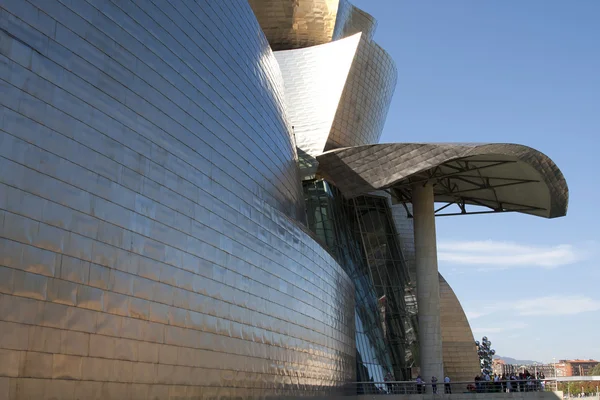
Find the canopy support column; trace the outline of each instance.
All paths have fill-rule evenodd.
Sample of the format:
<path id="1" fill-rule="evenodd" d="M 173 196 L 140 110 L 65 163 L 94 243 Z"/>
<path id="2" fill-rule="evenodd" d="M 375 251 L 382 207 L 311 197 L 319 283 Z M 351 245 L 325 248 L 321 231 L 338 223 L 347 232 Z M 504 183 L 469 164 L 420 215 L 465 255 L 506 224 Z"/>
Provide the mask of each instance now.
<path id="1" fill-rule="evenodd" d="M 440 302 L 435 222 L 433 184 L 415 184 L 412 188 L 413 220 L 414 228 L 417 286 L 417 294 L 419 337 L 419 350 L 421 378 L 429 384 L 433 375 L 441 382 L 444 380 L 440 312 Z"/>

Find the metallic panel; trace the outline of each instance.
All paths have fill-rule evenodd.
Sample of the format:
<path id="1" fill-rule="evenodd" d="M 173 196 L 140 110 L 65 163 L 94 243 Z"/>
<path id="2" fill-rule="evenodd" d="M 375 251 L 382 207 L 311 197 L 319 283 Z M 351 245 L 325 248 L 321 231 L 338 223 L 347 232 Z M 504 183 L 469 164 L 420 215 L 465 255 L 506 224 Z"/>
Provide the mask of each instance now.
<path id="1" fill-rule="evenodd" d="M 338 1 L 311 0 L 290 2 L 282 0 L 249 0 L 260 24 L 274 50 L 289 50 L 275 53 L 282 70 L 290 121 L 295 130 L 298 148 L 311 157 L 329 149 L 377 143 L 381 136 L 397 80 L 397 71 L 391 56 L 371 40 L 377 23 L 373 17 L 344 0 Z M 350 44 L 349 37 L 361 33 L 359 45 L 356 49 L 348 74 L 348 59 L 354 46 Z M 309 157 L 301 161 L 310 169 L 311 162 Z M 343 93 L 339 94 L 339 84 L 343 84 Z M 331 26 L 330 21 L 335 21 L 335 32 Z M 337 107 L 332 116 L 332 107 Z M 320 145 L 325 139 L 325 146 Z"/>
<path id="2" fill-rule="evenodd" d="M 285 96 L 290 123 L 293 127 L 298 147 L 302 151 L 313 157 L 328 149 L 376 143 L 380 138 L 396 83 L 397 74 L 394 62 L 384 50 L 361 34 L 356 35 L 324 45 L 301 49 L 275 52 L 275 56 L 280 65 L 285 86 Z"/>
<path id="3" fill-rule="evenodd" d="M 336 22 L 333 35 L 333 40 L 338 40 L 352 35 L 361 31 L 367 39 L 372 40 L 377 26 L 377 22 L 374 17 L 359 8 L 354 6 L 347 0 L 340 0 L 337 13 Z"/>
<path id="4" fill-rule="evenodd" d="M 449 179 L 451 190 L 446 183 L 435 186 L 436 201 L 461 202 L 498 209 L 498 204 L 506 211 L 517 211 L 548 218 L 560 217 L 566 214 L 568 202 L 568 188 L 563 175 L 550 158 L 538 151 L 526 146 L 511 144 L 439 144 L 397 143 L 362 146 L 331 151 L 317 157 L 320 173 L 338 187 L 345 195 L 350 197 L 380 189 L 391 188 L 399 191 L 410 199 L 410 185 L 432 179 Z M 456 168 L 475 171 L 477 182 L 452 178 L 459 175 Z M 519 186 L 505 183 L 520 181 Z M 490 190 L 489 186 L 498 186 L 496 190 Z M 460 163 L 450 166 L 443 164 Z"/>
<path id="5" fill-rule="evenodd" d="M 354 285 L 339 265 L 298 222 L 303 214 L 294 141 L 286 118 L 280 78 L 276 62 L 246 1 L 107 1 L 9 0 L 1 2 L 0 27 L 0 356 L 22 365 L 0 366 L 0 378 L 10 376 L 18 398 L 199 398 L 263 398 L 274 395 L 317 394 L 355 379 Z"/>
<path id="6" fill-rule="evenodd" d="M 298 148 L 309 155 L 314 156 L 321 154 L 325 147 L 327 139 L 334 123 L 334 120 L 347 79 L 362 35 L 358 34 L 351 37 L 330 43 L 296 50 L 280 51 L 274 53 L 280 67 L 285 89 L 285 97 L 290 124 L 294 127 L 294 132 Z"/>
<path id="7" fill-rule="evenodd" d="M 248 0 L 262 29 L 266 36 L 273 50 L 284 50 L 307 47 L 331 42 L 336 22 L 336 18 L 339 0 L 302 0 L 298 1 L 282 0 Z"/>
<path id="8" fill-rule="evenodd" d="M 380 139 L 397 81 L 397 72 L 395 64 L 390 55 L 378 45 L 365 37 L 361 37 L 361 41 L 347 80 L 328 140 L 325 150 L 342 147 L 346 147 L 377 143 Z"/>
<path id="9" fill-rule="evenodd" d="M 440 289 L 440 313 L 442 333 L 442 340 L 444 367 L 444 371 L 445 375 L 450 377 L 452 381 L 461 382 L 473 380 L 481 371 L 474 337 L 465 313 L 456 295 L 450 286 L 440 273 L 439 277 Z"/>

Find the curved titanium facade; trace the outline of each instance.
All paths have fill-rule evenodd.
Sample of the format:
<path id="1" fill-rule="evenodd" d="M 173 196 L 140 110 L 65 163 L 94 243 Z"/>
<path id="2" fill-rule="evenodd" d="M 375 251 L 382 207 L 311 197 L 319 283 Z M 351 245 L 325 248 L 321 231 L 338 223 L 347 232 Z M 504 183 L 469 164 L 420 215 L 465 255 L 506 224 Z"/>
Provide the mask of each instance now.
<path id="1" fill-rule="evenodd" d="M 0 374 L 0 398 L 44 398 L 253 398 L 310 393 L 355 380 L 354 285 L 337 263 L 297 222 L 304 214 L 294 147 L 285 115 L 276 62 L 247 2 L 151 0 L 140 6 L 133 1 L 100 1 L 19 0 L 2 2 L 0 61 Z"/>
<path id="2" fill-rule="evenodd" d="M 304 0 L 300 1 L 276 0 L 249 0 L 254 12 L 273 50 L 289 50 L 275 53 L 282 70 L 290 122 L 295 128 L 298 147 L 309 155 L 314 156 L 331 149 L 377 143 L 381 136 L 397 80 L 397 71 L 393 60 L 390 55 L 372 40 L 376 25 L 375 18 L 344 0 Z M 353 49 L 348 43 L 357 34 L 361 34 L 358 46 Z M 344 79 L 343 91 L 338 95 L 340 79 Z M 354 52 L 349 73 L 347 59 Z M 337 74 L 332 80 L 331 74 Z"/>
<path id="3" fill-rule="evenodd" d="M 325 150 L 377 143 L 380 139 L 397 81 L 397 72 L 394 61 L 389 54 L 373 41 L 361 36 L 361 41 L 347 80 L 326 145 Z"/>
<path id="4" fill-rule="evenodd" d="M 300 49 L 275 52 L 275 56 L 280 66 L 285 88 L 285 96 L 289 119 L 294 131 L 298 147 L 311 156 L 316 156 L 331 148 L 355 146 L 378 142 L 381 135 L 396 83 L 397 73 L 393 61 L 387 53 L 372 41 L 365 38 L 361 33 L 326 44 Z"/>
<path id="5" fill-rule="evenodd" d="M 435 201 L 456 203 L 461 205 L 470 204 L 491 208 L 494 212 L 503 211 L 515 211 L 548 218 L 553 218 L 566 215 L 568 202 L 568 188 L 564 176 L 551 159 L 540 152 L 527 146 L 512 144 L 439 144 L 417 143 L 395 143 L 360 146 L 332 151 L 316 157 L 319 164 L 319 173 L 334 183 L 347 196 L 354 196 L 390 187 L 401 201 L 411 200 L 411 184 L 430 182 L 436 183 L 434 190 Z"/>
<path id="6" fill-rule="evenodd" d="M 439 277 L 440 299 L 440 311 L 443 355 L 444 365 L 444 373 L 456 382 L 472 381 L 475 377 L 481 373 L 480 363 L 474 337 L 467 318 L 463 309 L 456 295 L 449 284 L 440 273 Z"/>
<path id="7" fill-rule="evenodd" d="M 284 50 L 308 47 L 331 42 L 335 25 L 339 0 L 303 0 L 299 1 L 281 0 L 248 0 L 262 29 L 266 36 L 273 50 Z"/>
<path id="8" fill-rule="evenodd" d="M 377 26 L 377 22 L 374 17 L 355 6 L 346 0 L 340 0 L 337 12 L 336 21 L 332 40 L 338 40 L 355 34 L 361 32 L 365 38 L 372 40 Z"/>
<path id="9" fill-rule="evenodd" d="M 348 76 L 360 42 L 361 33 L 351 37 L 326 44 L 293 50 L 274 52 L 276 59 L 280 67 L 285 90 L 285 97 L 287 108 L 287 114 L 294 131 L 298 148 L 312 156 L 320 155 L 324 149 L 336 115 Z"/>

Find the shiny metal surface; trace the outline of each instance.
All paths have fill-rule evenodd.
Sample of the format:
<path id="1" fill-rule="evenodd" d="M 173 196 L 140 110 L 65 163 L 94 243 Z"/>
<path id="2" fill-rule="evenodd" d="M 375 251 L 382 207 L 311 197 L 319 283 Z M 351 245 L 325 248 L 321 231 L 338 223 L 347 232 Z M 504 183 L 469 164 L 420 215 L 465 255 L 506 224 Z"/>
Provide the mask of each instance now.
<path id="1" fill-rule="evenodd" d="M 8 379 L 9 398 L 163 399 L 172 398 L 261 398 L 274 395 L 314 394 L 355 379 L 354 286 L 339 264 L 299 225 L 303 213 L 294 142 L 286 117 L 278 66 L 246 1 L 113 1 L 3 0 L 0 4 L 0 314 L 0 379 Z"/>
<path id="2" fill-rule="evenodd" d="M 285 90 L 284 90 L 290 124 L 294 127 L 297 147 L 313 157 L 323 152 L 337 112 L 344 89 L 348 84 L 348 75 L 358 50 L 361 34 L 357 34 L 348 38 L 326 44 L 300 49 L 274 52 L 275 57 L 280 67 Z"/>
<path id="3" fill-rule="evenodd" d="M 390 55 L 378 45 L 365 37 L 361 37 L 361 41 L 347 80 L 326 145 L 325 150 L 377 143 L 381 136 L 397 80 L 397 72 L 395 64 Z"/>
<path id="4" fill-rule="evenodd" d="M 515 211 L 548 218 L 553 218 L 566 215 L 568 203 L 568 188 L 564 176 L 551 159 L 542 153 L 527 146 L 512 144 L 449 144 L 396 143 L 363 146 L 334 150 L 317 157 L 320 173 L 339 188 L 345 195 L 350 197 L 376 190 L 389 188 L 406 201 L 410 201 L 410 184 L 442 180 L 448 183 L 437 185 L 434 189 L 435 201 L 446 202 L 458 202 L 492 208 L 496 211 Z M 469 176 L 476 175 L 477 182 L 459 179 L 465 174 Z M 479 184 L 483 180 L 487 183 Z"/>
<path id="5" fill-rule="evenodd" d="M 387 52 L 372 41 L 376 25 L 375 19 L 346 0 L 335 1 L 315 0 L 291 1 L 283 0 L 248 0 L 273 50 L 284 50 L 275 53 L 282 72 L 290 122 L 294 127 L 298 147 L 309 155 L 314 156 L 331 149 L 377 143 L 381 136 L 397 80 L 397 71 L 394 62 Z M 359 46 L 353 44 L 360 32 Z"/>
<path id="6" fill-rule="evenodd" d="M 282 0 L 248 0 L 262 29 L 266 36 L 273 50 L 284 50 L 307 47 L 331 42 L 336 22 L 336 18 L 339 0 L 302 0 L 298 1 Z"/>
<path id="7" fill-rule="evenodd" d="M 318 156 L 326 149 L 376 143 L 381 135 L 396 83 L 397 72 L 391 57 L 376 44 L 359 33 L 349 37 L 326 44 L 300 49 L 274 52 L 280 66 L 285 88 L 285 96 L 290 123 L 294 128 L 298 148 L 312 156 Z"/>
<path id="8" fill-rule="evenodd" d="M 340 0 L 338 8 L 333 36 L 333 40 L 338 40 L 352 35 L 361 31 L 367 39 L 372 40 L 378 23 L 374 17 L 352 4 L 347 0 Z"/>
<path id="9" fill-rule="evenodd" d="M 439 275 L 440 293 L 440 314 L 441 320 L 444 369 L 445 374 L 455 381 L 464 381 L 471 380 L 481 372 L 481 368 L 474 337 L 468 320 L 461 304 L 451 287 L 441 274 Z"/>

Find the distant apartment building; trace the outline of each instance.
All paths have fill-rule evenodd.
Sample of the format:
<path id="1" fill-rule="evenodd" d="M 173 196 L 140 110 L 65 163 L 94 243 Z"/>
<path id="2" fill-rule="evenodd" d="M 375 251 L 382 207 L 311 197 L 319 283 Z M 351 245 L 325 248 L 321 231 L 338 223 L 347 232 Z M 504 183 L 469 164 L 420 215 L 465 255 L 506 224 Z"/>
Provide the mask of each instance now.
<path id="1" fill-rule="evenodd" d="M 564 364 L 564 369 L 565 375 L 560 376 L 587 376 L 594 367 L 600 363 L 599 361 L 591 359 L 587 360 L 576 359 L 574 360 L 560 360 L 560 364 Z"/>
<path id="2" fill-rule="evenodd" d="M 562 360 L 559 362 L 554 364 L 556 372 L 556 376 L 558 377 L 562 377 L 571 376 L 569 375 L 568 374 L 567 363 Z"/>
<path id="3" fill-rule="evenodd" d="M 494 359 L 492 362 L 492 370 L 494 374 L 501 375 L 505 373 L 506 362 L 504 360 L 500 359 Z"/>

